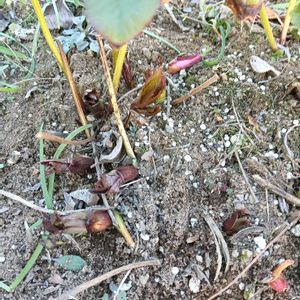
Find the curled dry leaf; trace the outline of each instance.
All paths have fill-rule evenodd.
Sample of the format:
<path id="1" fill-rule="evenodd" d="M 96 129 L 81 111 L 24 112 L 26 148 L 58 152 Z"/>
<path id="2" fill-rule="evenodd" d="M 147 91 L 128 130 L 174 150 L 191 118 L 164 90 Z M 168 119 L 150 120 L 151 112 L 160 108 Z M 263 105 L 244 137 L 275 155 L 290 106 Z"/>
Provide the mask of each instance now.
<path id="1" fill-rule="evenodd" d="M 226 0 L 226 4 L 241 21 L 249 21 L 253 22 L 260 11 L 261 7 L 263 3 L 263 0 L 257 1 L 255 1 L 256 3 L 250 1 L 244 0 Z"/>
<path id="2" fill-rule="evenodd" d="M 57 173 L 57 174 L 70 173 L 83 174 L 89 172 L 94 172 L 94 170 L 90 168 L 93 165 L 94 161 L 93 159 L 88 157 L 82 156 L 78 156 L 78 157 L 62 159 L 52 160 L 44 160 L 40 162 L 43 165 L 52 168 L 47 172 L 48 174 Z"/>
<path id="3" fill-rule="evenodd" d="M 290 259 L 284 261 L 278 265 L 273 269 L 272 274 L 271 276 L 267 278 L 262 281 L 263 283 L 267 283 L 272 289 L 278 293 L 281 293 L 288 289 L 288 283 L 282 273 L 286 268 L 294 264 L 294 260 L 290 260 Z"/>
<path id="4" fill-rule="evenodd" d="M 164 98 L 166 86 L 166 78 L 162 70 L 162 68 L 158 68 L 146 81 L 138 97 L 131 105 L 131 109 L 137 112 L 146 116 L 152 116 L 156 114 L 161 111 L 161 105 L 159 104 Z"/>
<path id="5" fill-rule="evenodd" d="M 141 156 L 141 160 L 148 161 L 150 161 L 153 156 L 154 156 L 154 152 L 153 149 L 150 149 Z"/>
<path id="6" fill-rule="evenodd" d="M 53 2 L 55 3 L 47 6 L 44 12 L 46 21 L 49 29 L 59 29 L 61 28 L 68 29 L 72 27 L 74 15 L 68 7 L 64 0 L 57 0 Z M 57 18 L 54 6 L 55 4 L 57 9 L 58 14 L 58 18 Z"/>
<path id="7" fill-rule="evenodd" d="M 273 67 L 264 60 L 257 56 L 251 56 L 250 60 L 250 64 L 253 70 L 257 73 L 262 73 L 273 72 L 275 76 L 279 76 L 280 74 L 280 72 Z"/>
<path id="8" fill-rule="evenodd" d="M 169 63 L 167 68 L 167 72 L 172 75 L 180 71 L 180 70 L 188 68 L 201 61 L 202 59 L 201 55 L 197 53 L 196 54 L 192 54 L 179 56 L 173 60 Z"/>
<path id="9" fill-rule="evenodd" d="M 96 184 L 95 189 L 91 190 L 92 193 L 119 193 L 120 189 L 120 186 L 125 183 L 133 180 L 137 178 L 139 174 L 138 173 L 138 169 L 132 166 L 123 166 L 111 171 L 108 173 L 102 174 Z"/>
<path id="10" fill-rule="evenodd" d="M 245 226 L 249 224 L 248 217 L 250 214 L 248 210 L 246 209 L 238 209 L 228 218 L 224 221 L 223 226 L 223 230 L 229 235 L 231 235 L 237 232 Z"/>
<path id="11" fill-rule="evenodd" d="M 65 215 L 51 214 L 53 215 L 44 214 L 43 219 L 43 225 L 45 229 L 49 232 L 56 234 L 61 233 L 88 233 L 102 232 L 108 229 L 112 224 L 110 217 L 107 211 L 91 211 L 87 210 L 85 211 L 75 212 L 71 214 Z"/>

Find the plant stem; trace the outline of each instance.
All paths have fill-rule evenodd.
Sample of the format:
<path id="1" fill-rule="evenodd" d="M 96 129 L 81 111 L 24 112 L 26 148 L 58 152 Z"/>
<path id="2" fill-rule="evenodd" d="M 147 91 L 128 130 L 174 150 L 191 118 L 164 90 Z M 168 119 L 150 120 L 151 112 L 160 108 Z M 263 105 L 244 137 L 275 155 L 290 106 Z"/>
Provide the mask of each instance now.
<path id="1" fill-rule="evenodd" d="M 60 54 L 56 46 L 48 27 L 42 9 L 40 5 L 39 0 L 32 0 L 32 3 L 37 17 L 39 22 L 45 39 L 49 47 L 57 61 L 57 62 L 63 71 L 65 72 L 62 59 Z"/>
<path id="2" fill-rule="evenodd" d="M 115 48 L 113 48 L 113 57 L 117 57 L 116 58 L 114 65 L 113 84 L 114 90 L 117 95 L 120 80 L 122 72 L 124 62 L 126 55 L 128 45 L 127 44 L 123 44 L 119 49 Z"/>
<path id="3" fill-rule="evenodd" d="M 60 42 L 59 41 L 57 42 L 59 50 L 63 65 L 63 69 L 65 70 L 65 75 L 70 85 L 76 108 L 79 115 L 80 121 L 83 126 L 88 124 L 83 110 L 83 102 L 80 94 L 76 84 L 73 78 L 73 76 L 66 56 L 63 50 L 63 48 Z M 90 138 L 91 137 L 90 132 L 87 128 L 85 131 L 88 138 Z"/>
<path id="4" fill-rule="evenodd" d="M 114 210 L 113 212 L 116 223 L 118 227 L 117 228 L 122 235 L 126 241 L 129 247 L 134 248 L 135 244 L 129 232 L 124 223 L 121 215 L 118 211 Z"/>
<path id="5" fill-rule="evenodd" d="M 285 19 L 284 24 L 284 26 L 281 35 L 280 43 L 283 45 L 285 44 L 288 30 L 291 19 L 290 13 L 294 8 L 296 4 L 296 0 L 290 0 Z"/>
<path id="6" fill-rule="evenodd" d="M 111 99 L 111 103 L 114 113 L 119 131 L 120 135 L 121 135 L 123 140 L 124 146 L 128 155 L 129 156 L 134 159 L 135 159 L 135 155 L 130 144 L 129 140 L 122 121 L 116 98 L 115 89 L 114 91 L 113 83 L 111 78 L 107 61 L 104 47 L 103 42 L 100 36 L 97 36 L 98 41 L 100 48 L 100 55 L 102 62 L 104 70 L 104 72 L 108 86 L 109 92 Z"/>
<path id="7" fill-rule="evenodd" d="M 277 44 L 273 35 L 271 26 L 270 25 L 267 14 L 264 4 L 263 3 L 260 12 L 260 16 L 266 35 L 267 38 L 271 48 L 274 52 L 278 50 Z"/>

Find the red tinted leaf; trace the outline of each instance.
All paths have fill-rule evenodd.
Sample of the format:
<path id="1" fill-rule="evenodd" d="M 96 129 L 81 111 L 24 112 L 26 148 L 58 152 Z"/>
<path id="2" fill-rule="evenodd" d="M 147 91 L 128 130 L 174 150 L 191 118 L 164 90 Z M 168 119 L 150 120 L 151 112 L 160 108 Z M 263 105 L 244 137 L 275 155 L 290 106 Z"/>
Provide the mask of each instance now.
<path id="1" fill-rule="evenodd" d="M 45 166 L 53 168 L 52 169 L 49 173 L 53 173 L 53 172 L 58 174 L 69 173 L 73 173 L 80 174 L 88 172 L 94 172 L 94 171 L 91 167 L 95 161 L 91 158 L 82 156 L 77 156 L 79 157 L 62 159 L 52 160 L 44 160 L 40 162 L 40 163 Z"/>
<path id="2" fill-rule="evenodd" d="M 131 166 L 123 166 L 111 171 L 108 173 L 102 174 L 100 178 L 97 182 L 95 187 L 96 188 L 90 191 L 93 193 L 118 193 L 119 191 L 120 186 L 125 183 L 133 180 L 137 178 L 138 176 L 138 171 L 135 167 Z"/>
<path id="3" fill-rule="evenodd" d="M 131 89 L 133 88 L 135 84 L 133 78 L 131 70 L 131 66 L 129 61 L 127 57 L 126 57 L 124 62 L 122 71 L 122 75 L 125 81 L 127 88 Z"/>
<path id="4" fill-rule="evenodd" d="M 283 275 L 279 275 L 281 276 L 275 280 L 268 283 L 271 288 L 278 293 L 281 293 L 288 289 L 288 283 L 284 276 Z"/>
<path id="5" fill-rule="evenodd" d="M 246 209 L 238 209 L 240 210 L 236 210 L 229 218 L 224 221 L 223 226 L 223 230 L 229 235 L 231 235 L 237 232 L 243 227 L 246 225 L 250 224 L 249 223 L 248 219 L 249 213 Z"/>
<path id="6" fill-rule="evenodd" d="M 142 89 L 138 98 L 131 104 L 131 108 L 136 111 L 147 116 L 153 115 L 158 113 L 161 109 L 160 105 L 156 103 L 165 92 L 166 84 L 166 79 L 161 67 L 159 68 L 147 79 Z"/>
<path id="7" fill-rule="evenodd" d="M 256 17 L 260 10 L 263 3 L 263 0 L 257 1 L 257 3 L 251 5 L 251 1 L 247 0 L 226 0 L 226 4 L 240 20 L 248 20 L 252 22 L 254 21 Z"/>
<path id="8" fill-rule="evenodd" d="M 179 56 L 175 59 L 171 61 L 168 65 L 167 72 L 172 75 L 180 71 L 180 70 L 188 68 L 201 61 L 202 59 L 201 55 L 199 54 L 190 54 L 192 55 L 187 55 Z"/>

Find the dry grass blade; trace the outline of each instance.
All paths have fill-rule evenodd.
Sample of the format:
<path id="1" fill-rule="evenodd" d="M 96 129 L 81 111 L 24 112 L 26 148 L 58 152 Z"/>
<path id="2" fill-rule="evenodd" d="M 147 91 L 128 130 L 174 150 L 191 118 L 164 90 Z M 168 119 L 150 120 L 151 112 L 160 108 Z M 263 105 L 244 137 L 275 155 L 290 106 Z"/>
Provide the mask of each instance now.
<path id="1" fill-rule="evenodd" d="M 36 138 L 40 140 L 45 140 L 53 142 L 56 142 L 60 144 L 73 145 L 83 145 L 89 142 L 91 142 L 92 139 L 90 138 L 83 140 L 78 141 L 70 140 L 45 132 L 39 132 L 36 134 Z"/>
<path id="2" fill-rule="evenodd" d="M 9 192 L 3 191 L 5 190 L 0 190 L 0 195 L 2 195 L 13 200 L 18 202 L 30 208 L 40 212 L 43 213 L 53 214 L 54 213 L 61 215 L 66 215 L 71 213 L 85 211 L 90 210 L 94 210 L 105 211 L 111 208 L 109 207 L 90 207 L 87 209 L 83 209 L 64 211 L 58 211 L 50 209 L 40 207 L 24 199 L 19 196 Z"/>
<path id="3" fill-rule="evenodd" d="M 238 282 L 257 261 L 263 256 L 264 252 L 270 248 L 273 244 L 279 241 L 282 236 L 300 220 L 300 212 L 297 212 L 297 215 L 294 220 L 281 231 L 274 239 L 270 241 L 266 247 L 245 267 L 229 284 L 210 297 L 209 296 L 208 300 L 212 300 L 216 298 L 222 294 L 232 286 Z"/>
<path id="4" fill-rule="evenodd" d="M 69 82 L 72 93 L 76 107 L 77 111 L 79 115 L 80 121 L 82 125 L 86 125 L 87 121 L 83 110 L 83 102 L 76 84 L 73 78 L 73 76 L 66 56 L 63 50 L 63 48 L 60 42 L 58 40 L 57 43 L 60 53 L 62 59 L 63 65 L 68 82 Z M 86 130 L 86 134 L 89 139 L 91 137 L 90 132 L 87 128 Z"/>
<path id="5" fill-rule="evenodd" d="M 131 146 L 126 132 L 123 124 L 119 108 L 117 103 L 116 96 L 109 70 L 108 64 L 106 56 L 103 42 L 101 37 L 97 35 L 97 39 L 100 47 L 100 54 L 103 67 L 111 99 L 111 103 L 114 113 L 119 131 L 119 132 L 123 139 L 124 145 L 125 148 L 127 153 L 130 157 L 135 159 L 135 155 Z"/>
<path id="6" fill-rule="evenodd" d="M 139 268 L 150 266 L 158 266 L 161 264 L 160 260 L 150 260 L 148 261 L 138 262 L 129 264 L 125 266 L 115 269 L 97 277 L 80 285 L 75 288 L 71 290 L 66 292 L 60 296 L 54 299 L 55 300 L 66 300 L 74 297 L 78 294 L 84 291 L 93 286 L 98 285 L 105 280 L 106 280 L 114 276 L 126 271 L 134 269 Z"/>
<path id="7" fill-rule="evenodd" d="M 210 228 L 213 234 L 217 240 L 216 241 L 221 247 L 225 260 L 226 265 L 225 268 L 225 273 L 228 271 L 230 263 L 230 256 L 228 248 L 227 243 L 226 243 L 221 231 L 220 230 L 217 225 L 211 217 L 203 211 L 202 212 L 202 217 L 203 217 Z"/>
<path id="8" fill-rule="evenodd" d="M 187 100 L 187 99 L 200 92 L 211 85 L 219 80 L 221 78 L 216 74 L 209 79 L 199 86 L 193 89 L 187 94 L 171 102 L 173 103 L 170 104 L 174 105 L 178 105 Z"/>
<path id="9" fill-rule="evenodd" d="M 300 207 L 300 200 L 299 198 L 292 195 L 279 188 L 279 187 L 262 178 L 262 177 L 257 174 L 255 174 L 254 176 L 253 174 L 253 179 L 262 187 L 266 188 L 270 190 L 274 193 L 284 198 L 289 202 L 294 205 L 298 207 Z"/>

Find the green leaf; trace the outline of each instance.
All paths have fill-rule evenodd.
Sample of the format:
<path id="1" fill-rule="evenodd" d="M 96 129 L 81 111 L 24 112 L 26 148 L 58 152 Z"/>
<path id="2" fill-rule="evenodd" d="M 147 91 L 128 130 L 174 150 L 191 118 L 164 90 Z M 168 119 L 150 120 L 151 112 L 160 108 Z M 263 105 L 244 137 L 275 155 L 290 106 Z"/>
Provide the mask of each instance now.
<path id="1" fill-rule="evenodd" d="M 105 37 L 111 42 L 117 46 L 121 46 L 141 32 L 146 25 L 150 22 L 154 14 L 160 3 L 160 0 L 85 0 L 86 12 L 87 17 L 97 31 Z"/>
<path id="2" fill-rule="evenodd" d="M 0 281 L 0 289 L 4 289 L 6 292 L 10 292 L 11 291 L 9 286 L 4 283 L 5 282 Z"/>
<path id="3" fill-rule="evenodd" d="M 80 271 L 86 265 L 86 261 L 81 258 L 80 256 L 72 255 L 64 255 L 66 256 L 62 256 L 57 259 L 55 259 L 55 262 L 61 267 L 67 270 L 72 271 Z"/>
<path id="4" fill-rule="evenodd" d="M 291 15 L 291 21 L 299 30 L 300 28 L 300 3 L 298 3 L 293 10 L 290 15 Z"/>

